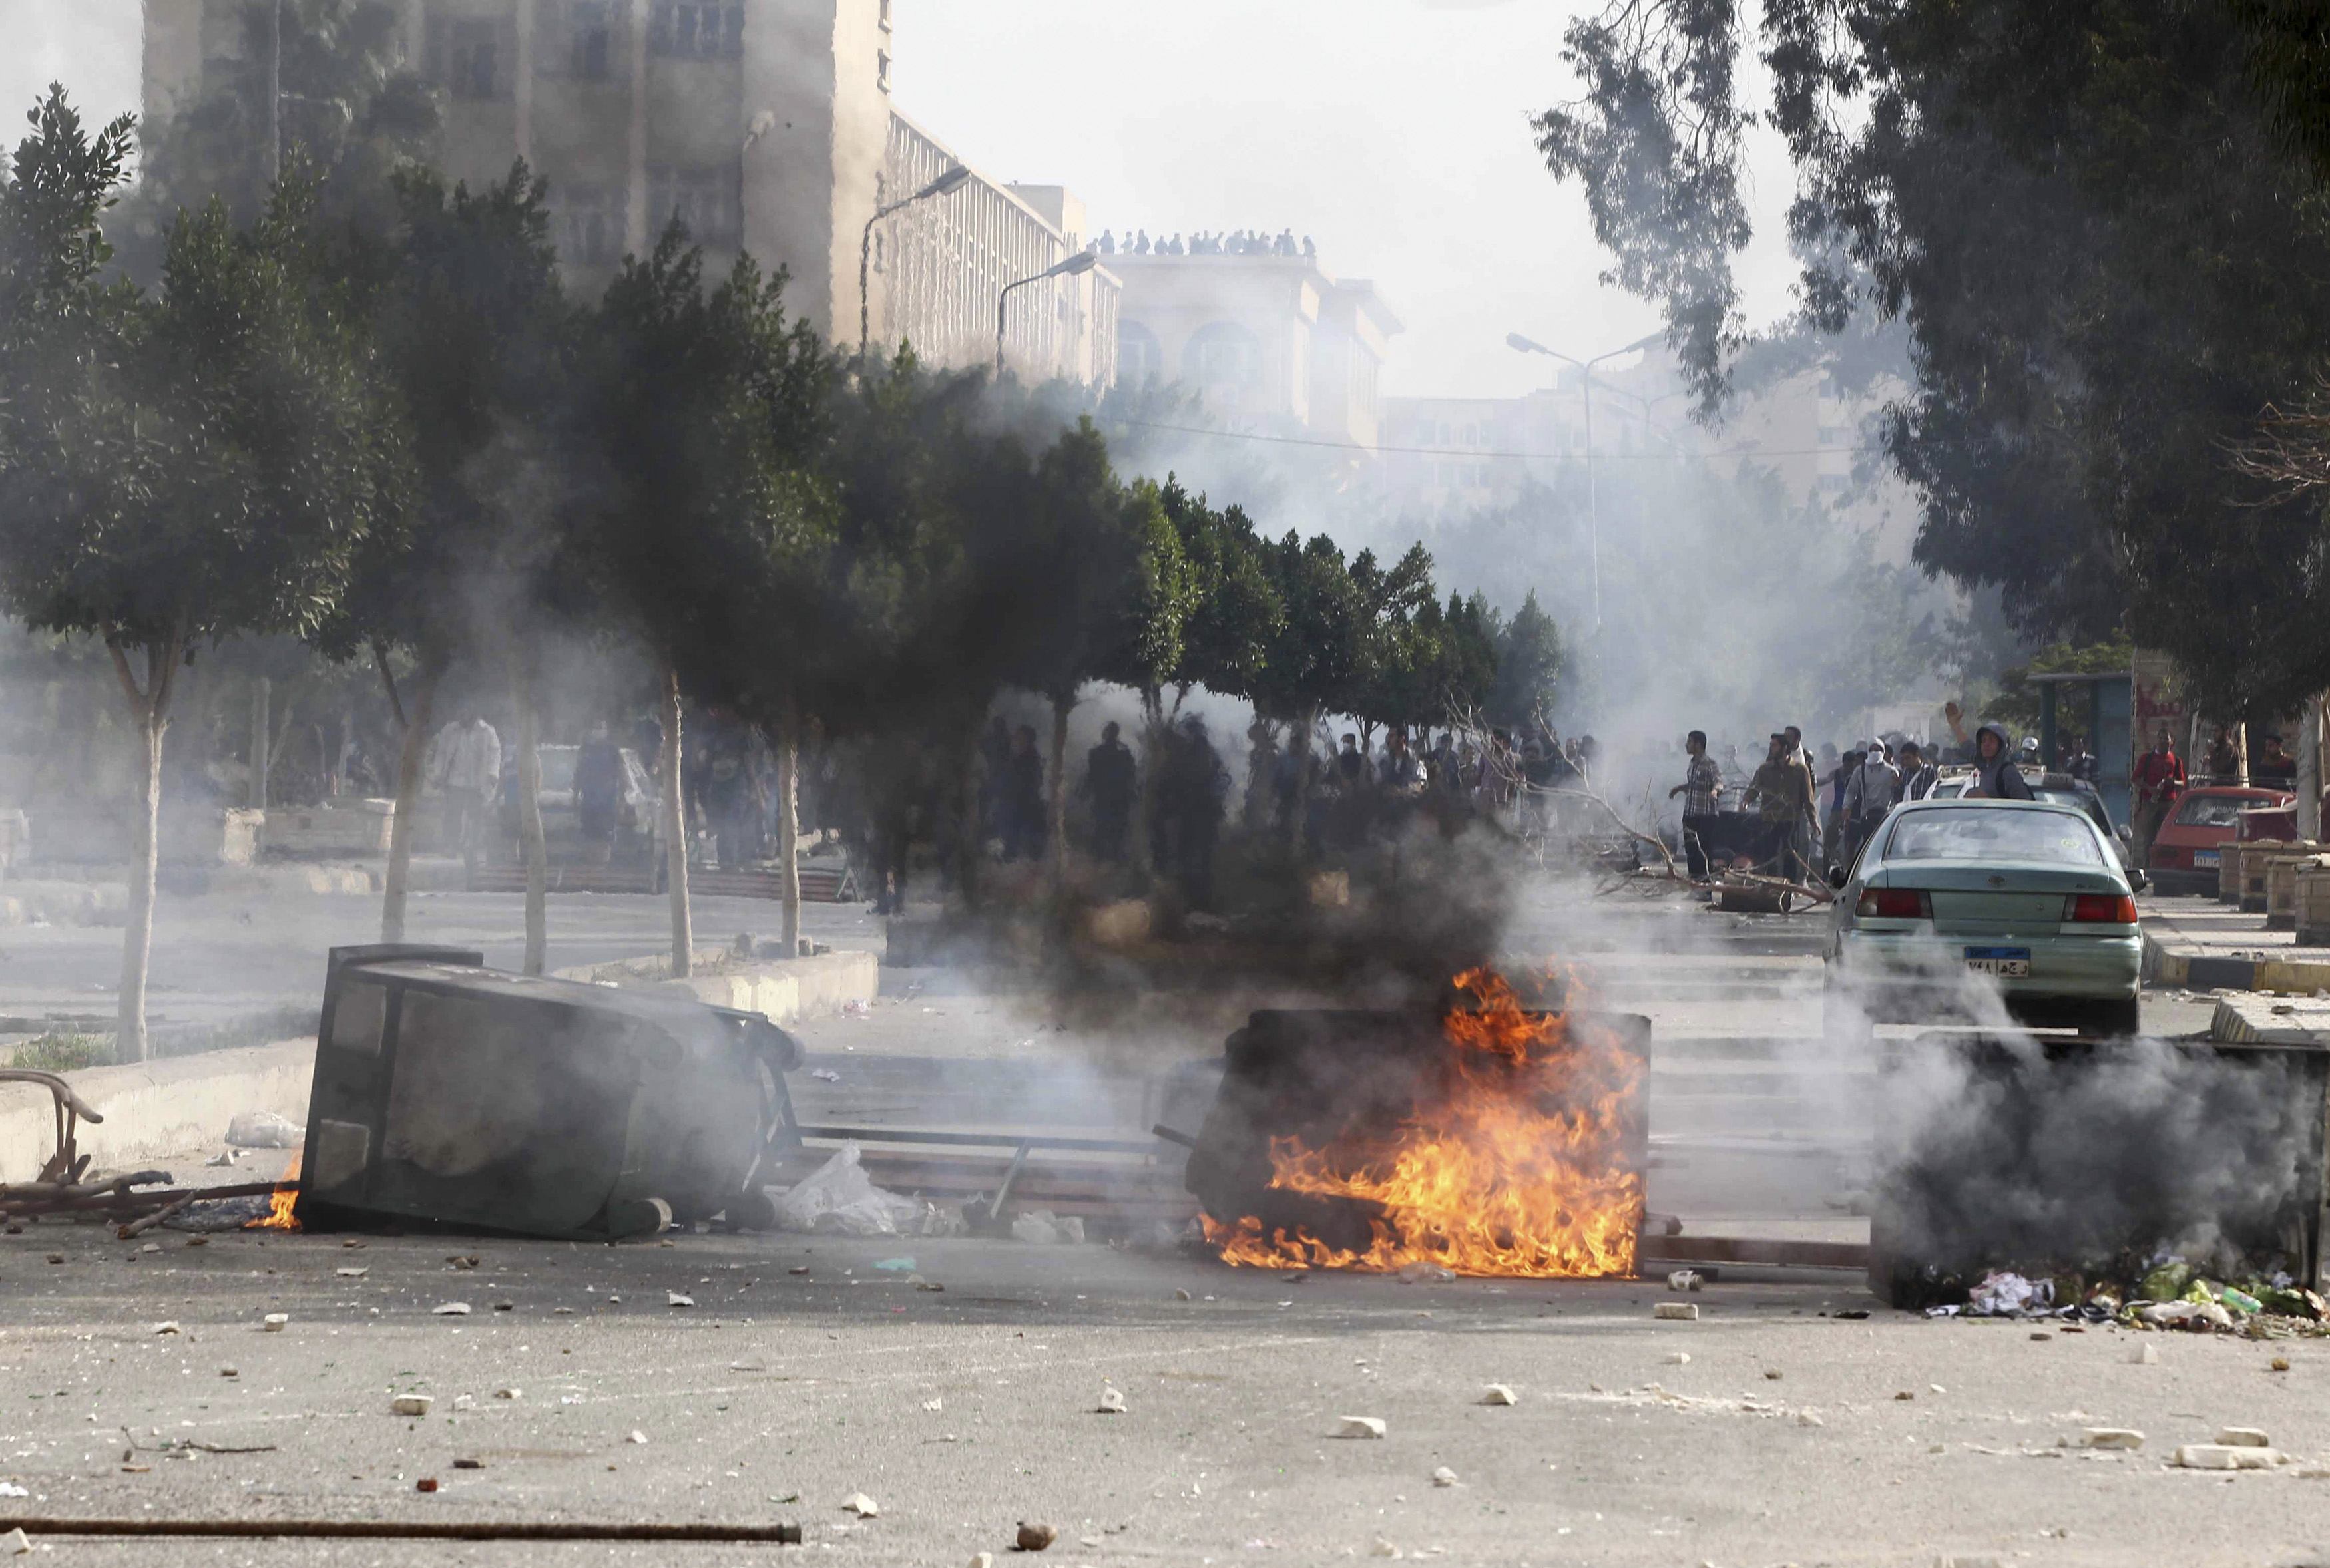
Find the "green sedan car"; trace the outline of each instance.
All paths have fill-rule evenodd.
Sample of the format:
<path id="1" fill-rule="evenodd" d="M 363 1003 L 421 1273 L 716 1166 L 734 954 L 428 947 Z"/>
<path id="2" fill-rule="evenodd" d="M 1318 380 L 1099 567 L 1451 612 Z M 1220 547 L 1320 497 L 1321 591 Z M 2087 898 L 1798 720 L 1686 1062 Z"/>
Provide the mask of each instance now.
<path id="1" fill-rule="evenodd" d="M 1833 904 L 1824 999 L 1831 1037 L 1849 1036 L 1872 1023 L 1980 1021 L 1994 992 L 2011 1015 L 2028 1023 L 2123 1036 L 2136 1033 L 2142 939 L 2131 884 L 2113 845 L 2084 811 L 2064 804 L 1982 799 L 1927 800 L 1899 806 L 1872 835 Z"/>

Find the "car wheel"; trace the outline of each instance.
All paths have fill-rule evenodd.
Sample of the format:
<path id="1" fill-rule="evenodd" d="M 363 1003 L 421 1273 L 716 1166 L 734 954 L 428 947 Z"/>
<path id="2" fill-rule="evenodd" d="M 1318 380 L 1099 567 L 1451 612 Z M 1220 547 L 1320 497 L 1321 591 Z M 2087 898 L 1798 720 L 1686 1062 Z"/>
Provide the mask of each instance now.
<path id="1" fill-rule="evenodd" d="M 2115 1039 L 2134 1038 L 2141 1030 L 2139 1003 L 2135 999 L 2094 1005 L 2079 1017 L 2078 1025 L 2081 1032 Z"/>

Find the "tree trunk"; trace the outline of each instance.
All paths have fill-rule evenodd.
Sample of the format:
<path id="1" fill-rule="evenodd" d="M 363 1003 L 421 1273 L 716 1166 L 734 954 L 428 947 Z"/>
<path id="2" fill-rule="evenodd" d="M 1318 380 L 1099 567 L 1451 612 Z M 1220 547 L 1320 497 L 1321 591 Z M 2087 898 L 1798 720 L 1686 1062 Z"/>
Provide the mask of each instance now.
<path id="1" fill-rule="evenodd" d="M 247 806 L 264 812 L 269 803 L 268 783 L 271 751 L 270 721 L 270 682 L 266 675 L 255 676 L 251 687 L 250 757 Z"/>
<path id="2" fill-rule="evenodd" d="M 125 1063 L 147 1060 L 148 1053 L 146 1007 L 156 885 L 163 749 L 172 681 L 176 671 L 183 638 L 175 636 L 159 646 L 148 645 L 146 686 L 141 690 L 131 670 L 125 649 L 118 643 L 109 643 L 118 676 L 128 697 L 140 739 L 143 763 L 138 806 L 133 830 L 133 860 L 129 871 L 125 938 L 118 1004 L 115 1061 Z"/>
<path id="3" fill-rule="evenodd" d="M 980 907 L 980 883 L 984 855 L 984 827 L 980 819 L 980 800 L 983 764 L 978 731 L 974 728 L 962 747 L 957 806 L 960 826 L 956 842 L 956 886 L 966 908 L 974 911 Z"/>
<path id="4" fill-rule="evenodd" d="M 2246 787 L 2250 783 L 2248 728 L 2244 723 L 2233 727 L 2232 733 L 2236 762 L 2235 783 Z"/>
<path id="5" fill-rule="evenodd" d="M 406 940 L 406 913 L 412 856 L 420 804 L 422 769 L 431 732 L 434 696 L 442 671 L 441 661 L 425 653 L 411 685 L 412 706 L 407 710 L 399 698 L 384 656 L 380 656 L 380 668 L 402 726 L 401 741 L 388 858 L 384 878 L 384 900 L 381 939 L 384 943 L 399 943 Z"/>
<path id="6" fill-rule="evenodd" d="M 1155 875 L 1155 855 L 1152 832 L 1158 806 L 1156 787 L 1167 734 L 1161 691 L 1151 687 L 1141 692 L 1144 736 L 1139 779 L 1137 813 L 1132 831 L 1132 853 L 1135 869 L 1146 879 Z"/>
<path id="7" fill-rule="evenodd" d="M 1311 752 L 1318 717 L 1316 709 L 1301 713 L 1288 743 L 1290 747 L 1300 747 L 1295 758 L 1296 773 L 1291 815 L 1291 825 L 1293 853 L 1299 861 L 1308 854 L 1308 806 L 1313 781 L 1314 766 Z M 1327 757 L 1331 762 L 1333 755 L 1331 750 Z"/>
<path id="8" fill-rule="evenodd" d="M 1064 699 L 1056 697 L 1052 702 L 1053 721 L 1050 742 L 1047 806 L 1049 877 L 1055 895 L 1065 893 L 1067 869 L 1067 843 L 1066 827 L 1066 749 L 1069 716 L 1076 700 L 1073 694 Z"/>
<path id="9" fill-rule="evenodd" d="M 777 854 L 780 864 L 781 941 L 788 958 L 800 956 L 802 918 L 799 851 L 798 786 L 800 720 L 793 698 L 786 696 L 781 714 L 776 751 L 777 827 Z"/>
<path id="10" fill-rule="evenodd" d="M 2298 838 L 2306 842 L 2320 842 L 2322 835 L 2321 795 L 2323 787 L 2321 761 L 2323 735 L 2321 698 L 2310 695 L 2304 704 L 2295 781 L 2297 798 L 2296 805 Z"/>
<path id="11" fill-rule="evenodd" d="M 688 842 L 686 803 L 681 770 L 683 751 L 681 731 L 682 714 L 677 671 L 667 670 L 664 682 L 663 811 L 672 939 L 670 974 L 677 978 L 692 975 L 692 921 L 688 891 Z"/>
<path id="12" fill-rule="evenodd" d="M 518 814 L 520 835 L 526 867 L 526 943 L 523 973 L 532 976 L 543 975 L 546 968 L 546 847 L 539 802 L 541 784 L 538 725 L 529 652 L 521 648 L 511 656 L 511 688 L 517 723 Z"/>

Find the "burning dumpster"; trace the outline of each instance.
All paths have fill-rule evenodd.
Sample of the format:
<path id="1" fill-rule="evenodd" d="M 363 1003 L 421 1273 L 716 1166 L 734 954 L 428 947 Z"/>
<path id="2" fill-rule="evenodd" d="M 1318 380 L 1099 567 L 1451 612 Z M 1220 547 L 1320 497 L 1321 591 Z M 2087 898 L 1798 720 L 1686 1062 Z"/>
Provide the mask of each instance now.
<path id="1" fill-rule="evenodd" d="M 1880 1091 L 1880 1164 L 1871 1215 L 1870 1288 L 1898 1308 L 1956 1307 L 1994 1273 L 2051 1281 L 2051 1299 L 2068 1308 L 2109 1297 L 2124 1304 L 2137 1283 L 2174 1259 L 2212 1279 L 2265 1280 L 2278 1289 L 2330 1291 L 2323 1220 L 2330 1209 L 2324 1134 L 2330 1100 L 2330 1053 L 2315 1044 L 2191 1040 L 2114 1042 L 2012 1033 L 1934 1031 L 1906 1043 L 1886 1062 Z"/>
<path id="2" fill-rule="evenodd" d="M 741 1223 L 761 1223 L 767 1204 L 753 1179 L 772 1137 L 791 1137 L 791 1120 L 782 1074 L 802 1060 L 798 1042 L 758 1015 L 709 1006 L 693 999 L 492 971 L 476 952 L 405 946 L 337 948 L 329 956 L 296 1215 L 307 1226 L 389 1217 L 543 1235 L 611 1241 L 725 1213 Z"/>
<path id="3" fill-rule="evenodd" d="M 1208 1240 L 1232 1264 L 1388 1270 L 1425 1264 L 1473 1275 L 1577 1277 L 1633 1274 L 1644 1206 L 1647 1132 L 1643 1093 L 1649 1047 L 1649 1021 L 1637 1015 L 1577 1014 L 1528 1007 L 1501 978 L 1478 969 L 1459 977 L 1448 1005 L 1435 1011 L 1278 1010 L 1258 1012 L 1227 1042 L 1224 1082 L 1188 1158 L 1186 1185 L 1201 1201 Z"/>

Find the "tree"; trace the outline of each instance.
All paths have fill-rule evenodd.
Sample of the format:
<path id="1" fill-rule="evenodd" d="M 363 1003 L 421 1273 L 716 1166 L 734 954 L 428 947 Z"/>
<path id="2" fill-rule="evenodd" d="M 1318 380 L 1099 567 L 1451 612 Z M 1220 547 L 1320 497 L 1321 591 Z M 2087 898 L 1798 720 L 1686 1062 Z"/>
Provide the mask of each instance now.
<path id="1" fill-rule="evenodd" d="M 1551 712 L 1565 653 L 1558 624 L 1540 607 L 1533 588 L 1510 619 L 1498 614 L 1476 595 L 1472 602 L 1494 645 L 1494 675 L 1482 702 L 1482 716 L 1492 725 L 1519 729 L 1538 724 Z"/>
<path id="2" fill-rule="evenodd" d="M 756 720 L 777 741 L 786 942 L 798 942 L 800 913 L 793 798 L 809 660 L 831 612 L 821 595 L 838 529 L 831 493 L 816 466 L 834 364 L 807 324 L 782 312 L 783 274 L 767 275 L 744 255 L 715 288 L 706 289 L 701 252 L 675 222 L 649 258 L 628 260 L 600 304 L 586 365 L 588 441 L 604 463 L 603 481 L 582 500 L 580 530 L 598 591 L 654 653 L 664 673 L 666 818 L 674 931 L 673 974 L 688 973 L 693 927 L 687 902 L 687 836 L 680 779 L 680 694 L 685 691 Z"/>
<path id="3" fill-rule="evenodd" d="M 1863 308 L 1908 324 L 1915 345 L 1916 387 L 1892 411 L 1885 446 L 1925 500 L 1918 561 L 1969 585 L 1996 585 L 2025 635 L 2099 641 L 2128 629 L 2173 653 L 2205 704 L 2224 713 L 2284 708 L 2330 681 L 2330 630 L 2308 609 L 2322 532 L 2319 508 L 2244 473 L 2229 459 L 2267 406 L 2309 385 L 2330 314 L 2330 211 L 2257 79 L 2259 44 L 2220 5 L 2183 0 L 2093 0 L 2040 7 L 2000 0 L 1776 0 L 1763 9 L 1760 40 L 1776 84 L 1772 113 L 1799 171 L 1790 229 L 1804 257 L 1807 316 L 1831 330 Z M 1539 118 L 1540 144 L 1557 173 L 1581 180 L 1621 280 L 1665 300 L 1671 335 L 1711 408 L 1739 326 L 1729 259 L 1748 235 L 1737 175 L 1749 111 L 1735 90 L 1734 61 L 1753 31 L 1739 0 L 1661 0 L 1612 6 L 1568 33 L 1586 97 Z"/>
<path id="4" fill-rule="evenodd" d="M 119 997 L 117 1051 L 125 1061 L 146 1055 L 145 990 L 152 930 L 164 741 L 176 674 L 201 646 L 246 632 L 311 633 L 334 611 L 357 549 L 376 523 L 393 523 L 404 455 L 367 345 L 319 265 L 307 229 L 308 190 L 286 182 L 255 225 L 238 230 L 219 203 L 177 219 L 167 234 L 159 293 L 103 279 L 110 251 L 99 223 L 121 181 L 133 124 L 127 116 L 90 137 L 57 86 L 34 109 L 0 195 L 0 597 L 33 628 L 92 636 L 105 643 L 139 734 L 144 758 Z"/>
<path id="5" fill-rule="evenodd" d="M 457 659 L 483 653 L 510 667 L 530 617 L 545 557 L 543 454 L 559 440 L 572 312 L 558 282 L 542 182 L 522 165 L 478 193 L 413 168 L 393 178 L 397 220 L 384 233 L 335 227 L 328 231 L 343 272 L 364 282 L 361 298 L 410 428 L 414 475 L 405 527 L 373 535 L 359 548 L 347 594 L 311 640 L 327 657 L 370 660 L 384 684 L 400 735 L 391 845 L 384 882 L 382 940 L 404 940 L 412 852 L 420 807 L 422 762 L 434 729 L 438 687 Z M 545 912 L 529 845 L 528 956 L 540 957 Z M 409 674 L 400 684 L 395 665 L 409 660 Z"/>

